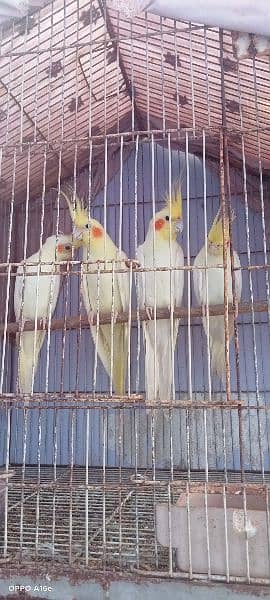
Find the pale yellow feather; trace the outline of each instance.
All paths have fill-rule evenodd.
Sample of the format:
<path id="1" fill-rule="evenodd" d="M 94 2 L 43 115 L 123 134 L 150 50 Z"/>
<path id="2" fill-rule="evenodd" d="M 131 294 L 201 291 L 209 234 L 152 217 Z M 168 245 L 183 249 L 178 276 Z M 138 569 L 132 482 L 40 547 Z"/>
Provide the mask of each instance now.
<path id="1" fill-rule="evenodd" d="M 114 289 L 113 291 L 112 274 L 103 272 L 104 264 L 100 264 L 100 276 L 90 271 L 97 271 L 97 264 L 89 264 L 84 270 L 90 272 L 83 275 L 83 296 L 85 307 L 88 313 L 91 311 L 96 313 L 99 305 L 100 314 L 111 311 L 114 304 L 114 313 L 127 311 L 129 294 L 129 275 L 128 270 L 122 274 L 116 272 L 114 278 Z M 84 260 L 107 261 L 106 270 L 112 268 L 112 261 L 116 261 L 115 268 L 123 268 L 127 257 L 123 252 L 120 254 L 117 247 L 98 221 L 89 217 L 87 210 L 78 196 L 76 196 L 74 205 L 65 193 L 64 195 L 66 199 L 72 220 L 77 229 L 82 235 L 81 242 L 84 248 Z M 97 332 L 97 325 L 90 325 L 92 336 L 100 359 L 109 377 L 112 370 L 112 381 L 115 392 L 120 395 L 124 395 L 127 364 L 128 346 L 128 323 L 118 323 L 113 325 L 113 348 L 112 345 L 111 324 L 101 324 Z M 91 234 L 92 227 L 100 227 L 100 236 L 96 237 Z M 87 222 L 91 226 L 86 229 Z M 96 301 L 99 293 L 99 302 Z"/>

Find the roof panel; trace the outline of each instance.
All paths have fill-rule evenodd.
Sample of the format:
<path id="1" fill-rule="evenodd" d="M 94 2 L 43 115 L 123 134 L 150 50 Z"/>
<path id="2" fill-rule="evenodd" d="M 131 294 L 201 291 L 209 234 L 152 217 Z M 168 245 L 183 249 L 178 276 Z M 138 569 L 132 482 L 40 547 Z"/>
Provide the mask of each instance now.
<path id="1" fill-rule="evenodd" d="M 269 98 L 270 74 L 268 58 L 252 58 L 239 63 L 235 60 L 230 32 L 224 32 L 221 39 L 219 30 L 159 17 L 150 13 L 135 18 L 132 22 L 122 18 L 113 10 L 104 13 L 98 1 L 78 0 L 56 1 L 35 14 L 29 28 L 25 21 L 6 32 L 1 44 L 0 64 L 1 68 L 0 95 L 1 100 L 0 123 L 0 140 L 3 150 L 1 172 L 4 178 L 1 193 L 7 200 L 11 196 L 14 165 L 14 147 L 16 147 L 16 200 L 20 201 L 25 197 L 30 152 L 30 195 L 39 193 L 46 154 L 46 186 L 55 185 L 58 179 L 59 160 L 62 159 L 61 174 L 64 178 L 73 173 L 75 147 L 79 169 L 83 166 L 89 155 L 89 144 L 92 136 L 95 156 L 100 158 L 104 145 L 103 136 L 107 135 L 108 143 L 119 144 L 118 132 L 125 132 L 125 143 L 133 139 L 137 130 L 148 135 L 152 127 L 160 130 L 159 138 L 164 139 L 164 130 L 171 129 L 171 139 L 185 146 L 185 130 L 189 131 L 190 150 L 199 153 L 202 149 L 202 133 L 205 129 L 209 157 L 219 159 L 219 129 L 226 125 L 228 132 L 231 164 L 242 166 L 242 131 L 244 135 L 246 165 L 251 171 L 258 170 L 258 150 L 260 141 L 260 157 L 263 168 L 270 174 L 269 144 L 268 139 L 270 104 Z"/>

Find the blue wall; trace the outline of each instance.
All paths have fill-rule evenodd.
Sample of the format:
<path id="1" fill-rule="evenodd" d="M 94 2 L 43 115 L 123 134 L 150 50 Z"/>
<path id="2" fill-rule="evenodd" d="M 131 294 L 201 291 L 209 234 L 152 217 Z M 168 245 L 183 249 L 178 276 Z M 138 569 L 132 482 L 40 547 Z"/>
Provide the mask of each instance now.
<path id="1" fill-rule="evenodd" d="M 122 423 L 119 410 L 101 411 L 97 409 L 89 411 L 89 465 L 102 465 L 104 439 L 106 444 L 106 466 L 134 466 L 136 457 L 136 441 L 135 430 L 137 430 L 137 461 L 139 467 L 151 466 L 151 451 L 150 419 L 144 408 L 137 410 L 125 408 Z M 205 468 L 205 443 L 207 447 L 208 468 L 223 469 L 225 463 L 223 436 L 224 436 L 227 469 L 239 469 L 238 415 L 236 411 L 208 410 L 205 428 L 203 410 L 194 410 L 189 412 L 190 442 L 189 448 L 191 468 Z M 270 331 L 266 313 L 255 313 L 255 330 L 258 384 L 256 393 L 256 384 L 251 315 L 239 316 L 241 398 L 247 406 L 269 403 L 270 393 L 269 349 Z M 134 256 L 136 235 L 139 244 L 143 241 L 152 215 L 151 181 L 152 175 L 151 144 L 140 145 L 138 157 L 138 191 L 137 198 L 138 220 L 136 228 L 134 191 L 135 173 L 135 151 L 131 154 L 123 168 L 123 216 L 122 247 L 129 256 Z M 94 358 L 94 349 L 89 331 L 84 329 L 81 334 L 79 356 L 77 360 L 77 331 L 67 332 L 64 368 L 64 391 L 76 390 L 76 364 L 79 369 L 79 391 L 91 390 Z M 57 433 L 57 464 L 69 464 L 71 452 L 71 410 L 47 411 L 40 412 L 41 440 L 41 463 L 51 464 L 53 460 L 53 431 L 55 426 Z M 244 457 L 246 469 L 262 470 L 261 455 L 263 455 L 263 468 L 269 469 L 269 433 L 268 418 L 264 411 L 247 410 L 244 414 L 244 433 L 245 440 Z M 203 173 L 201 160 L 189 155 L 190 199 L 190 253 L 192 262 L 204 242 Z M 192 387 L 193 399 L 202 400 L 208 396 L 208 385 L 206 339 L 200 322 L 197 318 L 192 323 L 191 351 L 192 363 Z M 185 410 L 174 410 L 172 417 L 173 461 L 175 466 L 185 469 L 188 464 L 187 415 Z M 188 398 L 188 328 L 185 320 L 180 327 L 176 357 L 176 398 L 180 401 Z M 160 146 L 154 146 L 154 169 L 156 202 L 158 208 L 169 181 L 169 168 L 168 151 Z M 168 420 L 159 412 L 155 428 L 156 466 L 170 467 L 170 440 Z M 107 203 L 107 229 L 114 240 L 118 243 L 119 223 L 119 174 L 108 184 Z M 63 332 L 52 332 L 50 356 L 49 391 L 60 391 Z M 233 198 L 237 219 L 233 226 L 234 246 L 239 254 L 242 265 L 247 265 L 247 244 L 244 203 L 238 198 Z M 22 411 L 12 409 L 10 462 L 22 463 L 24 427 Z M 140 339 L 140 354 L 137 350 L 138 342 L 137 328 L 134 324 L 132 334 L 131 391 L 143 392 L 143 345 Z M 261 215 L 250 211 L 249 218 L 251 257 L 252 264 L 264 264 L 262 234 Z M 74 418 L 74 459 L 76 464 L 85 464 L 86 431 L 86 410 L 76 410 Z M 26 463 L 37 463 L 39 414 L 38 410 L 30 410 L 28 416 L 26 447 Z M 186 161 L 183 153 L 173 151 L 171 155 L 172 178 L 177 177 L 182 171 L 185 227 L 181 242 L 186 257 L 187 239 Z M 71 277 L 68 286 L 63 286 L 55 315 L 61 318 L 66 293 L 68 293 L 68 315 L 79 314 L 79 283 L 77 277 Z M 219 177 L 207 168 L 207 219 L 209 228 L 219 206 Z M 266 300 L 265 271 L 252 271 L 253 300 Z M 45 391 L 46 343 L 43 348 L 34 391 Z M 98 366 L 97 390 L 108 391 L 108 379 L 100 362 Z M 103 191 L 95 200 L 92 214 L 103 223 Z M 236 381 L 234 344 L 231 343 L 231 390 L 237 392 Z M 243 301 L 250 301 L 250 285 L 248 271 L 243 271 Z M 219 381 L 213 378 L 213 400 L 224 398 L 224 391 Z M 67 230 L 71 227 L 67 213 L 61 215 L 61 226 Z M 0 458 L 4 460 L 4 434 L 0 442 Z M 183 304 L 187 306 L 187 287 L 188 276 L 186 272 L 185 292 Z M 13 355 L 13 374 L 16 374 L 16 350 Z M 0 428 L 5 430 L 5 416 L 1 416 Z M 88 178 L 85 174 L 81 176 L 81 187 Z M 119 433 L 122 437 L 122 449 L 118 445 Z M 37 240 L 31 251 L 38 247 L 38 233 Z M 192 305 L 196 304 L 192 291 Z M 16 383 L 13 376 L 13 391 Z"/>

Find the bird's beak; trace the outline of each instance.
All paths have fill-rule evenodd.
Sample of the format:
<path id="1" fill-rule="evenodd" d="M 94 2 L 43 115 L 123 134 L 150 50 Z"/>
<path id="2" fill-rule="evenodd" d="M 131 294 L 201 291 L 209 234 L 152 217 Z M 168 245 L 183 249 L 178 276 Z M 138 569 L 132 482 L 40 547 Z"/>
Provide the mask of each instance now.
<path id="1" fill-rule="evenodd" d="M 79 248 L 82 246 L 83 242 L 83 237 L 81 229 L 74 227 L 73 234 L 73 240 L 72 244 L 74 248 Z"/>
<path id="2" fill-rule="evenodd" d="M 73 240 L 72 245 L 72 246 L 75 250 L 80 248 L 83 245 L 82 240 Z"/>
<path id="3" fill-rule="evenodd" d="M 181 219 L 176 219 L 174 223 L 175 223 L 175 225 L 176 231 L 182 233 L 183 231 L 183 220 Z"/>

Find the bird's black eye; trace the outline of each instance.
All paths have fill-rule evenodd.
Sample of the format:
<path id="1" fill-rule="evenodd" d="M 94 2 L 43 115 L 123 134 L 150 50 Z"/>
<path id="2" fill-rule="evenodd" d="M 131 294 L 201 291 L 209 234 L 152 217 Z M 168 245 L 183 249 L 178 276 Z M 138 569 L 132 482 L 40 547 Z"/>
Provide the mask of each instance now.
<path id="1" fill-rule="evenodd" d="M 166 215 L 165 220 L 168 221 L 169 221 L 169 217 L 170 216 Z"/>
<path id="2" fill-rule="evenodd" d="M 89 224 L 88 222 L 85 226 L 86 229 L 89 229 Z"/>
<path id="3" fill-rule="evenodd" d="M 65 245 L 65 250 L 69 251 L 70 249 L 71 251 L 71 246 L 72 245 L 69 244 Z"/>

